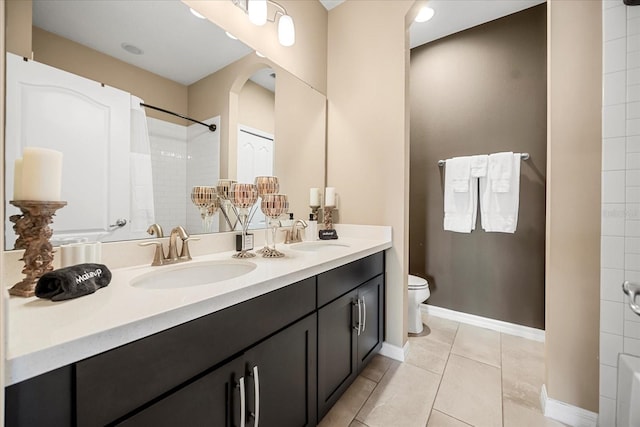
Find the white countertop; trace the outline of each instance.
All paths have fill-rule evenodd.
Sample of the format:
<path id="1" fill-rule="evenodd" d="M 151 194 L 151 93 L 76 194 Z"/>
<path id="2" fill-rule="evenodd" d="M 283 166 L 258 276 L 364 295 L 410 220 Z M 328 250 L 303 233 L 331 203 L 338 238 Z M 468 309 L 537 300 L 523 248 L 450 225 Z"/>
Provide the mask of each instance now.
<path id="1" fill-rule="evenodd" d="M 142 289 L 130 286 L 131 279 L 146 273 L 186 266 L 189 262 L 159 267 L 142 266 L 114 269 L 111 284 L 93 294 L 70 300 L 57 302 L 36 298 L 11 297 L 8 306 L 8 336 L 6 374 L 7 386 L 100 353 L 261 295 L 391 247 L 391 228 L 378 226 L 348 226 L 343 229 L 338 228 L 340 237 L 337 243 L 349 245 L 345 247 L 337 246 L 314 252 L 298 251 L 287 245 L 279 244 L 277 248 L 286 254 L 284 258 L 269 259 L 258 256 L 247 260 L 257 265 L 254 270 L 236 278 L 209 284 L 177 289 Z M 234 251 L 194 257 L 192 262 L 230 260 Z"/>

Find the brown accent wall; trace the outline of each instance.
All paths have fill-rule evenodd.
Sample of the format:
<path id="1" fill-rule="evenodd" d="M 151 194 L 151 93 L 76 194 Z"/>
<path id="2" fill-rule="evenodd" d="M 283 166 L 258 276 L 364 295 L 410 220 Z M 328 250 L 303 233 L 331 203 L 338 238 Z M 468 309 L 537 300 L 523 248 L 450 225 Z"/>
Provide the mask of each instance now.
<path id="1" fill-rule="evenodd" d="M 409 272 L 428 279 L 432 290 L 428 304 L 537 328 L 544 328 L 546 130 L 546 6 L 543 4 L 413 49 L 411 53 L 410 205 Z M 479 212 L 476 230 L 469 234 L 443 230 L 443 168 L 438 166 L 438 160 L 459 156 L 494 153 L 499 151 L 529 152 L 532 158 L 521 163 L 520 200 L 518 227 L 514 234 L 483 232 Z"/>

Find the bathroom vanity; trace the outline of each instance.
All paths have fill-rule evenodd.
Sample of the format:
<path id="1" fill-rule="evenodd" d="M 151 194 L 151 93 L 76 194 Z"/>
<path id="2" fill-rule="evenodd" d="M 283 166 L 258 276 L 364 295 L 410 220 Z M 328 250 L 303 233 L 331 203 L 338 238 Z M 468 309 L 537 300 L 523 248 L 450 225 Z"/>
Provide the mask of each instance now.
<path id="1" fill-rule="evenodd" d="M 160 425 L 271 426 L 315 426 L 380 348 L 383 340 L 384 300 L 384 250 L 390 246 L 390 240 L 348 240 L 348 246 L 308 253 L 291 250 L 287 253 L 292 270 L 283 275 L 277 272 L 287 270 L 281 260 L 271 261 L 257 260 L 257 277 L 270 286 L 248 285 L 241 290 L 244 296 L 249 295 L 247 288 L 259 288 L 254 296 L 156 332 L 149 335 L 71 362 L 41 374 L 15 382 L 6 389 L 7 426 L 88 426 L 111 425 L 140 426 Z M 286 282 L 291 277 L 309 276 L 298 280 Z M 91 297 L 99 298 L 100 291 Z"/>

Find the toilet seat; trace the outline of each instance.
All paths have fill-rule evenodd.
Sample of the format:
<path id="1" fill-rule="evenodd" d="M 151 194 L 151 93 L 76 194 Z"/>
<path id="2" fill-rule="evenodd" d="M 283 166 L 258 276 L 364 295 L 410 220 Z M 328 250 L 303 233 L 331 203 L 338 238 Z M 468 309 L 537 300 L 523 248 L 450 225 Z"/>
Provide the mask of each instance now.
<path id="1" fill-rule="evenodd" d="M 408 281 L 408 289 L 412 290 L 427 289 L 428 289 L 428 282 L 424 279 L 416 276 L 410 275 L 409 274 Z"/>

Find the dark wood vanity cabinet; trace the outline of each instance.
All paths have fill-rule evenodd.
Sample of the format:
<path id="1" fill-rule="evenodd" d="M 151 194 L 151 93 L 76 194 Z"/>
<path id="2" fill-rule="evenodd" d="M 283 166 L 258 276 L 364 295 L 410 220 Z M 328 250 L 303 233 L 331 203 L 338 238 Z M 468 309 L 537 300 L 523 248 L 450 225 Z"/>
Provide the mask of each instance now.
<path id="1" fill-rule="evenodd" d="M 318 275 L 318 418 L 322 418 L 350 385 L 362 369 L 381 347 L 383 341 L 384 285 L 384 253 L 381 252 Z"/>
<path id="2" fill-rule="evenodd" d="M 380 252 L 302 281 L 25 381 L 5 388 L 6 426 L 102 426 L 107 425 L 140 426 L 212 425 L 224 427 L 240 426 L 243 417 L 246 426 L 279 427 L 315 426 L 382 344 L 384 301 L 384 254 Z"/>
<path id="3" fill-rule="evenodd" d="M 316 426 L 315 396 L 316 366 L 316 315 L 312 314 L 275 335 L 218 368 L 172 393 L 165 398 L 127 419 L 118 425 L 127 427 L 170 426 L 211 426 L 230 427 L 244 425 L 256 425 L 256 417 L 260 426 L 287 427 Z"/>
<path id="4" fill-rule="evenodd" d="M 321 419 L 335 403 L 380 348 L 383 340 L 383 327 L 384 275 L 379 275 L 363 284 L 354 290 L 326 305 L 318 311 L 318 415 Z"/>

